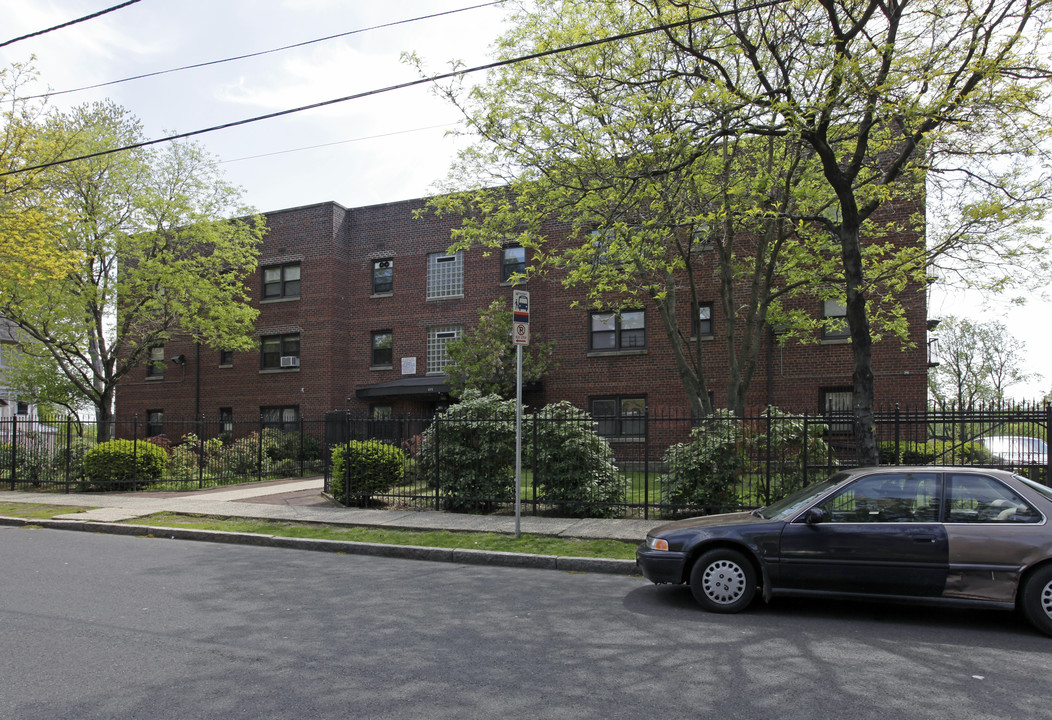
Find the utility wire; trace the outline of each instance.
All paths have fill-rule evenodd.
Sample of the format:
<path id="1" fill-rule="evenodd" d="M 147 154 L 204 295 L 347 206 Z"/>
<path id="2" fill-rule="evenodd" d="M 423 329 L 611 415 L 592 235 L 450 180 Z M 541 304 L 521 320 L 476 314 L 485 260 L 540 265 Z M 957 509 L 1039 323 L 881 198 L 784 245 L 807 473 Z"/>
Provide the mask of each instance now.
<path id="1" fill-rule="evenodd" d="M 26 100 L 45 98 L 99 88 L 136 80 L 177 72 L 246 59 L 284 51 L 357 34 L 440 17 L 467 11 L 501 4 L 505 0 L 492 0 L 494 1 L 413 18 L 390 22 L 366 28 L 358 29 L 281 47 L 232 57 L 208 61 L 169 69 L 152 72 L 86 86 L 25 97 Z"/>
<path id="2" fill-rule="evenodd" d="M 250 156 L 246 156 L 224 160 L 218 160 L 215 164 L 223 164 L 275 156 L 351 143 L 419 132 L 457 125 L 458 121 L 451 122 L 373 135 L 354 138 L 338 141 L 264 153 Z"/>
<path id="3" fill-rule="evenodd" d="M 475 73 L 596 46 L 677 28 L 683 26 L 784 4 L 790 0 L 769 0 L 764 2 L 698 17 L 543 51 L 441 74 L 341 97 L 184 133 L 180 133 L 119 147 L 18 169 L 0 172 L 0 178 L 78 161 L 141 148 L 285 116 L 412 87 L 460 77 Z"/>
<path id="4" fill-rule="evenodd" d="M 43 30 L 38 31 L 0 43 L 0 48 L 17 42 L 23 40 L 41 35 L 76 24 L 99 17 L 139 2 L 141 0 L 129 0 L 120 4 L 98 12 Z"/>

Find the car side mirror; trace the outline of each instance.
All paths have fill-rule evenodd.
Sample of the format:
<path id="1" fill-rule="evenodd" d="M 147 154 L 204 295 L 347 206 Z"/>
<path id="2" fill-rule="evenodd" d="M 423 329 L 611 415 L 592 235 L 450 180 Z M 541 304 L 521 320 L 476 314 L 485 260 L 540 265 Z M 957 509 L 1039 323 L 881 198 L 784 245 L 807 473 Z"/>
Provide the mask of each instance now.
<path id="1" fill-rule="evenodd" d="M 804 521 L 809 525 L 818 524 L 824 522 L 828 519 L 826 511 L 824 509 L 817 507 L 812 507 L 804 515 Z"/>

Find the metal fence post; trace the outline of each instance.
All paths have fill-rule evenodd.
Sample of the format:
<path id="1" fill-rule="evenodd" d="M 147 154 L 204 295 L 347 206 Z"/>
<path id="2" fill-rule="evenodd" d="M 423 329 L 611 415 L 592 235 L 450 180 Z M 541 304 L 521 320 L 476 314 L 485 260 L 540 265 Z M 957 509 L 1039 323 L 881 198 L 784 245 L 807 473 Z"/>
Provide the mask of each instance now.
<path id="1" fill-rule="evenodd" d="M 649 428 L 650 430 L 649 404 L 644 409 L 644 456 L 643 460 L 644 464 L 644 500 L 643 507 L 645 520 L 649 519 L 649 453 L 650 439 Z"/>
<path id="2" fill-rule="evenodd" d="M 260 413 L 259 418 L 257 452 L 257 480 L 262 482 L 263 466 L 263 439 L 264 423 L 263 414 Z"/>
<path id="3" fill-rule="evenodd" d="M 809 414 L 805 411 L 803 418 L 803 438 L 802 461 L 803 484 L 806 488 L 810 481 L 809 454 Z"/>
<path id="4" fill-rule="evenodd" d="M 65 483 L 65 491 L 68 495 L 70 491 L 70 473 L 72 458 L 72 430 L 71 432 L 72 422 L 71 417 L 67 414 L 66 423 L 66 452 L 64 473 Z"/>
<path id="5" fill-rule="evenodd" d="M 771 419 L 772 413 L 772 409 L 769 404 L 767 408 L 765 424 L 766 438 L 765 478 L 765 505 L 770 504 L 772 500 L 771 495 L 771 476 L 772 454 L 772 424 Z"/>
<path id="6" fill-rule="evenodd" d="M 198 472 L 198 479 L 199 489 L 203 487 L 203 471 L 205 463 L 205 450 L 204 431 L 205 417 L 202 413 L 197 422 L 197 433 L 199 445 Z"/>
<path id="7" fill-rule="evenodd" d="M 436 414 L 433 424 L 434 431 L 435 459 L 435 475 L 434 479 L 435 485 L 435 510 L 441 510 L 440 493 L 440 454 L 439 450 L 441 417 Z"/>
<path id="8" fill-rule="evenodd" d="M 11 415 L 11 491 L 15 491 L 17 476 L 17 449 L 18 445 L 17 428 L 17 415 Z"/>
<path id="9" fill-rule="evenodd" d="M 893 464 L 899 464 L 900 452 L 900 438 L 901 434 L 900 425 L 900 407 L 899 403 L 895 403 L 894 420 L 894 449 L 895 455 Z M 879 456 L 879 445 L 878 447 L 878 458 Z"/>
<path id="10" fill-rule="evenodd" d="M 138 435 L 138 417 L 136 413 L 133 424 L 133 458 L 132 489 L 137 491 L 138 485 L 138 462 L 137 457 Z"/>

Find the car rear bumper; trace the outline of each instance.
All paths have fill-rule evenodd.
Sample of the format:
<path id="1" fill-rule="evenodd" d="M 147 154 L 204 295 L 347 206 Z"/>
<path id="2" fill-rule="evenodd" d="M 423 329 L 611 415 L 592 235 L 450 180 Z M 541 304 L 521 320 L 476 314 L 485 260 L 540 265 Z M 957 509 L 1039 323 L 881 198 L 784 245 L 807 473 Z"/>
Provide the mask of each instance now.
<path id="1" fill-rule="evenodd" d="M 654 583 L 665 583 L 678 584 L 683 582 L 683 573 L 686 557 L 685 553 L 648 549 L 644 543 L 638 547 L 636 553 L 636 561 L 642 575 L 648 580 Z"/>

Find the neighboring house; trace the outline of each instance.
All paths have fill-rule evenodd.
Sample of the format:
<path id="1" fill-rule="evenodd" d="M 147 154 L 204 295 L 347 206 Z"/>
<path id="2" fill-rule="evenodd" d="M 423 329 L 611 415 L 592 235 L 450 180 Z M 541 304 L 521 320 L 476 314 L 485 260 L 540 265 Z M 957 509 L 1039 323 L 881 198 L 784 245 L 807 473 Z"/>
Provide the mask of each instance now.
<path id="1" fill-rule="evenodd" d="M 18 346 L 18 328 L 12 321 L 0 317 L 0 437 L 5 437 L 10 435 L 9 421 L 13 419 L 36 422 L 37 418 L 37 410 L 35 406 L 26 402 L 19 401 L 8 388 L 6 380 L 6 368 Z"/>
<path id="2" fill-rule="evenodd" d="M 122 379 L 117 396 L 117 418 L 139 417 L 154 434 L 165 421 L 204 417 L 225 421 L 261 418 L 267 426 L 290 428 L 301 417 L 317 418 L 326 411 L 343 410 L 380 417 L 430 413 L 449 402 L 445 375 L 446 345 L 476 323 L 479 310 L 496 297 L 512 297 L 508 278 L 528 260 L 522 248 L 449 254 L 450 233 L 458 220 L 413 215 L 427 203 L 421 199 L 350 209 L 331 202 L 266 213 L 267 230 L 256 274 L 246 280 L 260 312 L 256 327 L 259 350 L 238 353 L 200 347 L 178 340 L 154 349 L 151 361 Z M 660 319 L 652 306 L 625 311 L 619 316 L 572 303 L 584 297 L 555 280 L 530 280 L 532 336 L 555 341 L 556 368 L 526 400 L 533 407 L 563 399 L 604 418 L 599 430 L 610 437 L 631 435 L 639 425 L 629 419 L 642 413 L 689 415 L 689 410 Z M 845 328 L 810 343 L 778 346 L 771 330 L 750 393 L 749 406 L 813 412 L 850 407 L 852 356 Z M 912 347 L 904 349 L 897 343 L 877 343 L 873 350 L 878 405 L 924 406 L 926 395 L 927 343 L 925 289 L 916 286 L 906 304 Z M 725 326 L 714 282 L 696 323 L 684 299 L 682 330 L 706 343 L 710 391 L 716 407 L 726 407 L 725 346 L 719 340 Z M 843 306 L 814 302 L 815 314 L 843 315 Z M 556 238 L 566 228 L 548 228 Z M 919 233 L 903 240 L 917 242 Z"/>

